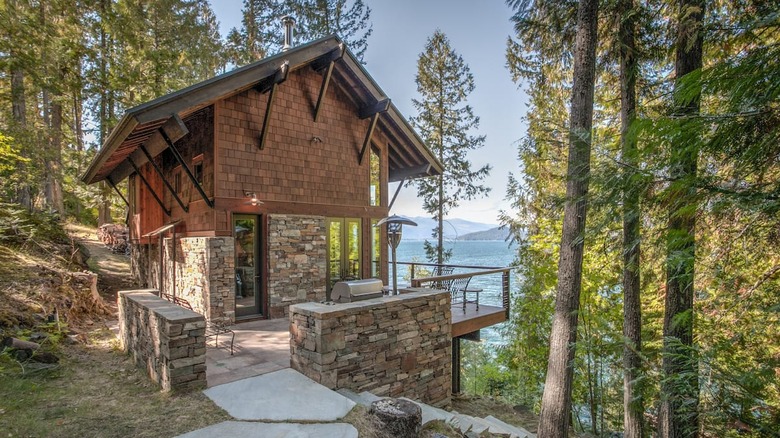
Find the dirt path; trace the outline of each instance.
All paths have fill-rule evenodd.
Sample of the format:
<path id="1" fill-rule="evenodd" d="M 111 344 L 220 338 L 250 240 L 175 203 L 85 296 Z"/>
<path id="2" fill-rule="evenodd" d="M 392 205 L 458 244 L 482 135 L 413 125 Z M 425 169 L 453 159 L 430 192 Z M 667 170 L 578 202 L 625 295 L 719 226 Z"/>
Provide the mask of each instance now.
<path id="1" fill-rule="evenodd" d="M 102 297 L 112 306 L 116 306 L 117 291 L 138 288 L 131 276 L 130 265 L 130 257 L 123 254 L 117 254 L 113 252 L 97 239 L 97 229 L 75 225 L 70 225 L 66 227 L 70 234 L 89 251 L 89 257 L 87 263 L 92 271 L 98 273 L 98 289 Z"/>

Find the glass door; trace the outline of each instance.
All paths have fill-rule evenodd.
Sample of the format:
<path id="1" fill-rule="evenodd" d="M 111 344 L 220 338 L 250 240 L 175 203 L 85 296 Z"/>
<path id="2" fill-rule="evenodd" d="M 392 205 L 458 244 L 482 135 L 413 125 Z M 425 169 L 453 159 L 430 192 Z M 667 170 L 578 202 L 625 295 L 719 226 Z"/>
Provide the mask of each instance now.
<path id="1" fill-rule="evenodd" d="M 261 314 L 261 270 L 262 264 L 260 260 L 261 237 L 259 216 L 249 215 L 233 215 L 233 223 L 235 242 L 235 268 L 236 296 L 235 313 L 237 317 Z"/>
<path id="2" fill-rule="evenodd" d="M 329 218 L 328 223 L 328 296 L 332 287 L 336 282 L 361 279 L 361 220 L 357 218 Z"/>

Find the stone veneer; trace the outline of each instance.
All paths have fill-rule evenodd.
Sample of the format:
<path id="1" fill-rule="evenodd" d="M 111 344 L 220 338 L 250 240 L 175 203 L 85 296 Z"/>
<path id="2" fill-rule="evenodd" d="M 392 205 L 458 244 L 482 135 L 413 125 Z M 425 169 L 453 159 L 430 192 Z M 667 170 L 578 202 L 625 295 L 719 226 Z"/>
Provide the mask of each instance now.
<path id="1" fill-rule="evenodd" d="M 118 296 L 118 305 L 120 338 L 123 350 L 132 355 L 136 365 L 145 369 L 150 378 L 167 391 L 177 390 L 201 389 L 206 387 L 206 356 L 205 333 L 206 322 L 203 316 L 159 298 L 156 290 L 119 291 Z"/>
<path id="2" fill-rule="evenodd" d="M 233 237 L 176 237 L 176 264 L 172 264 L 173 250 L 171 237 L 164 239 L 163 293 L 173 295 L 174 278 L 173 273 L 175 268 L 175 295 L 187 300 L 195 311 L 203 315 L 210 321 L 235 322 L 235 294 L 234 241 Z M 131 274 L 139 281 L 142 286 L 159 290 L 159 275 L 160 271 L 159 244 L 142 245 L 132 244 L 131 249 Z"/>
<path id="3" fill-rule="evenodd" d="M 316 303 L 297 304 L 290 307 L 292 367 L 310 378 L 331 389 L 347 388 L 356 392 L 369 391 L 379 396 L 406 397 L 434 405 L 445 406 L 450 404 L 451 392 L 451 313 L 450 294 L 439 290 L 415 289 L 411 293 L 350 303 L 331 305 Z"/>
<path id="4" fill-rule="evenodd" d="M 231 323 L 235 322 L 235 294 L 234 239 L 230 237 L 185 237 L 176 239 L 175 295 L 188 301 L 195 311 L 204 315 L 208 321 Z M 173 287 L 173 277 L 171 268 L 172 250 L 172 241 L 169 237 L 165 242 L 165 286 L 163 290 L 170 295 Z"/>
<path id="5" fill-rule="evenodd" d="M 268 222 L 268 273 L 269 317 L 278 318 L 288 316 L 290 304 L 324 300 L 326 296 L 327 247 L 326 242 L 326 222 L 324 217 L 295 215 L 270 215 Z"/>

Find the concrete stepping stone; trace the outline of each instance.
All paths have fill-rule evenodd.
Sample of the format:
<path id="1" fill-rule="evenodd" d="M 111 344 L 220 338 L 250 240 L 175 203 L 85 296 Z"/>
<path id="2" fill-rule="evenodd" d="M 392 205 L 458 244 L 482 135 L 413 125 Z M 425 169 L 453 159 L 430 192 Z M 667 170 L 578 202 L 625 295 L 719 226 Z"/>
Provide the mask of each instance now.
<path id="1" fill-rule="evenodd" d="M 205 389 L 204 394 L 233 417 L 240 420 L 263 421 L 334 421 L 344 417 L 355 406 L 355 402 L 321 385 L 292 369 L 286 369 Z"/>
<path id="2" fill-rule="evenodd" d="M 445 422 L 450 422 L 455 416 L 455 414 L 439 408 L 437 408 L 414 400 L 403 398 L 402 399 L 410 401 L 416 404 L 421 407 L 422 413 L 422 425 L 426 424 L 431 421 L 438 420 Z"/>
<path id="3" fill-rule="evenodd" d="M 343 423 L 315 424 L 275 423 L 247 422 L 227 421 L 181 435 L 176 438 L 211 438 L 215 437 L 226 438 L 236 437 L 247 438 L 319 438 L 323 437 L 334 438 L 358 438 L 358 432 L 352 425 Z"/>
<path id="4" fill-rule="evenodd" d="M 382 399 L 382 397 L 377 396 L 369 392 L 365 391 L 359 394 L 356 393 L 348 389 L 343 388 L 336 391 L 344 396 L 353 401 L 357 404 L 361 405 L 365 407 L 370 407 L 374 401 Z"/>
<path id="5" fill-rule="evenodd" d="M 509 433 L 512 437 L 523 438 L 536 438 L 536 434 L 534 434 L 520 427 L 509 424 L 498 419 L 492 416 L 487 416 L 484 420 L 498 427 L 494 432 L 493 426 L 488 431 L 495 433 Z"/>

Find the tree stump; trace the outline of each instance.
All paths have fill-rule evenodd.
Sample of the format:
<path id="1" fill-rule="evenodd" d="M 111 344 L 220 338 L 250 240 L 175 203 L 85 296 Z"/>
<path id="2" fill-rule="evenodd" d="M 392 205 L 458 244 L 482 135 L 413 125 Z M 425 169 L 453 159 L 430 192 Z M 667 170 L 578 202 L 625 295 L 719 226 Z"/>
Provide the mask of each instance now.
<path id="1" fill-rule="evenodd" d="M 369 412 L 369 416 L 376 420 L 386 433 L 387 436 L 392 436 L 396 438 L 417 438 L 420 433 L 422 425 L 422 415 L 421 408 L 413 402 L 405 400 L 388 398 L 372 402 Z"/>

